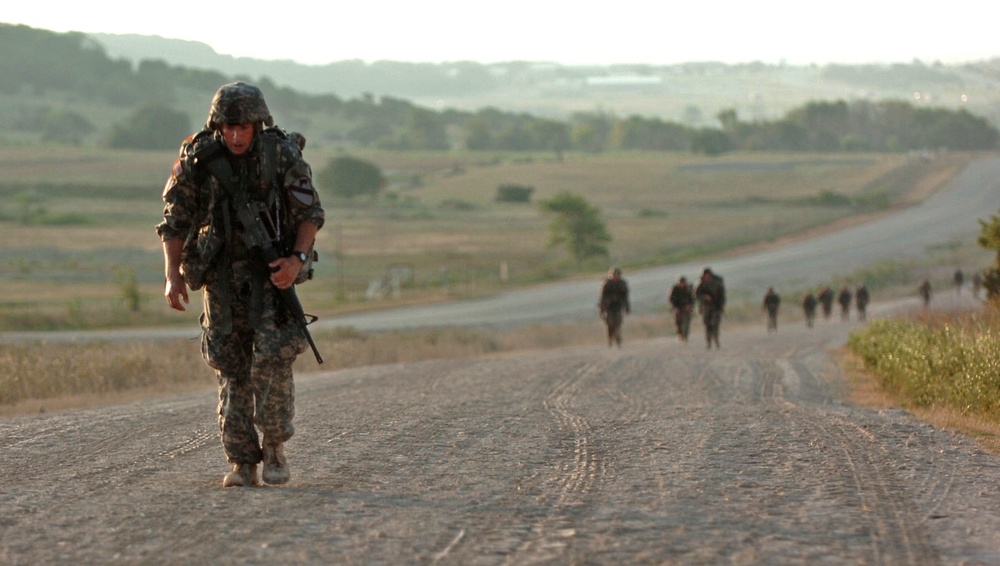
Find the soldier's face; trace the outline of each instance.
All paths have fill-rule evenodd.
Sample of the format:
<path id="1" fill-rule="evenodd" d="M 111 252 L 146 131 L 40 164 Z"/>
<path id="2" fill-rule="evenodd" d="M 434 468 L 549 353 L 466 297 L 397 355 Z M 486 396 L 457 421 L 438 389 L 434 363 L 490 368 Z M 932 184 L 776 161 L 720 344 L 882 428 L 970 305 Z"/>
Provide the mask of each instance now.
<path id="1" fill-rule="evenodd" d="M 251 123 L 249 124 L 222 124 L 221 130 L 224 140 L 226 146 L 233 155 L 240 155 L 246 152 L 249 148 L 253 140 L 255 132 L 255 125 Z"/>

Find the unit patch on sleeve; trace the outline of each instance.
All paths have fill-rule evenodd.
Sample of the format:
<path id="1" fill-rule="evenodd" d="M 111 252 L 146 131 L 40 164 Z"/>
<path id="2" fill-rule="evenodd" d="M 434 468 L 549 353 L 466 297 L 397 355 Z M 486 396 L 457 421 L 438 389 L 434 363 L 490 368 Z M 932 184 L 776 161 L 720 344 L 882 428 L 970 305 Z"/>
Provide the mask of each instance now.
<path id="1" fill-rule="evenodd" d="M 317 200 L 316 192 L 309 177 L 300 177 L 290 185 L 289 190 L 296 200 L 307 206 L 311 206 L 315 204 Z"/>

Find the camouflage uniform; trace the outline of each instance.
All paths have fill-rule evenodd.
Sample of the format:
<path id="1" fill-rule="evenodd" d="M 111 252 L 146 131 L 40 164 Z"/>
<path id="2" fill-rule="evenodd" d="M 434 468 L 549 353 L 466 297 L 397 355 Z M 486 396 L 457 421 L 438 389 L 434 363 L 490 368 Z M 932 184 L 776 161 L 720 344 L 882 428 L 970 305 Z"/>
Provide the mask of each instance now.
<path id="1" fill-rule="evenodd" d="M 232 464 L 257 465 L 263 458 L 258 428 L 268 442 L 281 443 L 293 436 L 294 394 L 292 363 L 308 346 L 301 328 L 289 321 L 287 310 L 270 279 L 270 270 L 257 249 L 249 249 L 241 237 L 242 229 L 237 219 L 237 208 L 248 203 L 260 203 L 269 210 L 280 232 L 278 248 L 291 253 L 297 227 L 308 221 L 321 228 L 325 215 L 311 180 L 311 169 L 301 155 L 302 138 L 277 130 L 265 109 L 239 107 L 248 97 L 235 96 L 235 102 L 227 106 L 219 94 L 259 95 L 259 90 L 242 82 L 223 86 L 213 103 L 206 129 L 185 140 L 163 193 L 165 209 L 157 231 L 162 240 L 185 239 L 181 268 L 188 286 L 196 290 L 203 287 L 204 310 L 201 316 L 203 358 L 216 372 L 219 388 L 219 423 L 225 455 Z M 238 156 L 228 152 L 218 127 L 234 117 L 250 114 L 258 128 L 249 149 Z"/>
<path id="2" fill-rule="evenodd" d="M 870 299 L 869 291 L 865 284 L 861 283 L 856 289 L 855 294 L 855 301 L 858 312 L 859 320 L 864 322 L 866 319 L 866 309 Z"/>
<path id="3" fill-rule="evenodd" d="M 606 323 L 608 344 L 610 347 L 614 342 L 620 347 L 622 343 L 622 327 L 624 318 L 623 312 L 630 313 L 629 291 L 627 282 L 620 277 L 621 271 L 615 267 L 603 284 L 599 304 L 599 310 Z"/>
<path id="4" fill-rule="evenodd" d="M 706 338 L 709 349 L 713 343 L 720 348 L 719 337 L 722 317 L 726 300 L 725 288 L 723 279 L 706 268 L 695 291 L 695 295 L 698 301 L 706 328 Z"/>
<path id="5" fill-rule="evenodd" d="M 669 302 L 674 312 L 675 318 L 675 327 L 680 340 L 686 342 L 688 338 L 691 317 L 691 313 L 694 303 L 693 289 L 687 282 L 686 277 L 681 277 L 678 282 L 671 289 L 669 296 Z"/>
<path id="6" fill-rule="evenodd" d="M 828 320 L 830 318 L 832 311 L 832 307 L 834 300 L 834 292 L 830 287 L 824 286 L 820 291 L 818 295 L 818 299 L 821 305 L 824 318 Z"/>
<path id="7" fill-rule="evenodd" d="M 768 331 L 777 331 L 777 317 L 780 304 L 780 296 L 775 292 L 773 288 L 769 288 L 764 297 L 763 302 L 763 308 L 766 310 L 768 318 Z"/>
<path id="8" fill-rule="evenodd" d="M 844 322 L 849 320 L 850 307 L 852 300 L 852 294 L 847 285 L 843 285 L 838 294 L 837 299 L 841 307 L 841 317 Z"/>
<path id="9" fill-rule="evenodd" d="M 815 296 L 811 293 L 807 293 L 803 299 L 803 306 L 806 323 L 808 328 L 812 328 L 814 324 L 817 304 L 818 302 Z"/>

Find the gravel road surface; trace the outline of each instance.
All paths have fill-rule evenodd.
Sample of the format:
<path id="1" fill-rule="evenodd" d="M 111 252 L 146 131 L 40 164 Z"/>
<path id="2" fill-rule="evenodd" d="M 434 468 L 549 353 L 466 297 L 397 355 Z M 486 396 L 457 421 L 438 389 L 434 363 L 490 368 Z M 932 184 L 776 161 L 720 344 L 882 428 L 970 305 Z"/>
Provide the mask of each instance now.
<path id="1" fill-rule="evenodd" d="M 0 563 L 7 564 L 645 564 L 1000 564 L 1000 458 L 979 451 L 972 442 L 931 427 L 903 411 L 861 409 L 842 402 L 843 379 L 829 352 L 844 343 L 851 324 L 821 320 L 814 329 L 786 327 L 771 335 L 761 326 L 722 329 L 722 349 L 705 350 L 698 331 L 686 345 L 669 336 L 607 349 L 596 336 L 594 346 L 499 355 L 492 357 L 370 367 L 304 376 L 298 380 L 297 435 L 287 446 L 294 479 L 283 487 L 220 488 L 225 466 L 214 420 L 214 390 L 162 400 L 98 409 L 0 420 L 0 510 Z"/>

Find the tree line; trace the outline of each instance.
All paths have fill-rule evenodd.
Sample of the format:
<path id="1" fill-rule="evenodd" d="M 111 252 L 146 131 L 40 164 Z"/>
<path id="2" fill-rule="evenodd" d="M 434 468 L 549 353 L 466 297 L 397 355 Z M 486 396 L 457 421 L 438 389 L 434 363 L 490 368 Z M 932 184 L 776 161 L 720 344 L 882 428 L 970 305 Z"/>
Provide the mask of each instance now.
<path id="1" fill-rule="evenodd" d="M 32 95 L 55 91 L 72 93 L 74 101 L 98 100 L 115 107 L 132 109 L 112 127 L 104 143 L 112 147 L 168 149 L 192 131 L 192 122 L 179 103 L 197 92 L 200 100 L 207 101 L 220 85 L 239 78 L 256 83 L 265 93 L 270 107 L 282 125 L 315 123 L 318 116 L 326 116 L 336 129 L 321 136 L 337 143 L 397 150 L 434 150 L 586 152 L 629 151 L 691 152 L 716 155 L 731 151 L 907 151 L 945 148 L 957 150 L 995 150 L 1000 134 L 990 122 L 965 110 L 917 106 L 905 101 L 853 101 L 811 102 L 789 111 L 781 119 L 742 121 L 734 108 L 717 113 L 717 127 L 694 127 L 657 118 L 635 115 L 623 117 L 601 112 L 579 112 L 562 121 L 489 107 L 472 112 L 449 109 L 431 111 L 399 98 L 369 95 L 347 100 L 335 95 L 310 95 L 276 85 L 266 77 L 259 80 L 170 65 L 159 60 L 145 60 L 134 66 L 126 60 L 112 61 L 98 45 L 79 32 L 59 33 L 0 23 L 0 47 L 6 55 L 0 59 L 0 94 Z M 71 108 L 23 110 L 11 123 L 13 129 L 42 132 L 45 140 L 76 144 L 96 128 L 83 111 Z M 162 136 L 133 135 L 150 131 L 161 132 Z"/>

